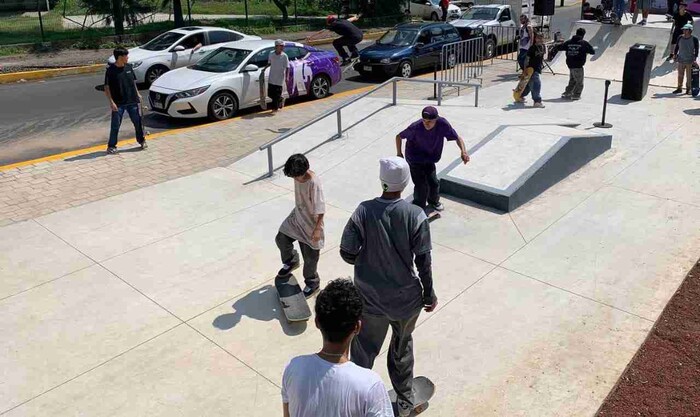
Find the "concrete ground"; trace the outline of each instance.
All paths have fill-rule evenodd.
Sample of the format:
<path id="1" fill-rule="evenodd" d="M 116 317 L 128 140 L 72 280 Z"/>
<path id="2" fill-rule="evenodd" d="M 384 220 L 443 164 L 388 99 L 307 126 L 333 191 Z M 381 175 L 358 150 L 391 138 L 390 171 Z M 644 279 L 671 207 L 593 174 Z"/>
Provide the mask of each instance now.
<path id="1" fill-rule="evenodd" d="M 111 416 L 156 415 L 281 416 L 279 388 L 283 367 L 292 356 L 317 351 L 321 336 L 311 322 L 291 325 L 284 320 L 271 282 L 280 262 L 273 241 L 278 225 L 294 204 L 291 180 L 283 178 L 259 179 L 266 169 L 265 156 L 254 153 L 235 162 L 222 158 L 218 167 L 106 198 L 0 227 L 0 330 L 9 337 L 1 339 L 0 414 L 10 416 L 80 415 Z M 652 86 L 644 102 L 620 101 L 618 84 L 613 84 L 608 112 L 614 148 L 515 211 L 505 215 L 462 200 L 445 199 L 446 213 L 432 225 L 436 291 L 441 302 L 437 312 L 422 315 L 415 334 L 416 374 L 430 376 L 438 389 L 425 416 L 589 416 L 595 413 L 700 251 L 700 157 L 700 146 L 694 138 L 698 102 L 687 97 L 668 97 Z M 401 88 L 400 106 L 390 106 L 387 96 L 378 95 L 353 104 L 343 113 L 344 126 L 352 126 L 340 140 L 325 142 L 335 129 L 334 117 L 306 130 L 273 148 L 277 166 L 292 152 L 305 151 L 323 183 L 328 205 L 325 248 L 319 264 L 322 280 L 353 275 L 337 254 L 340 231 L 358 202 L 379 194 L 378 157 L 393 154 L 393 137 L 427 102 L 418 93 Z M 510 105 L 511 82 L 500 82 L 480 92 L 480 107 L 475 109 L 470 95 L 449 99 L 441 108 L 472 149 L 490 129 L 513 122 L 571 120 L 587 131 L 599 117 L 603 82 L 589 80 L 581 102 L 559 100 L 567 78 L 543 75 L 544 110 Z M 82 158 L 77 172 L 65 161 L 44 163 L 27 171 L 66 172 L 66 181 L 84 175 L 86 191 L 98 167 L 113 183 L 140 181 L 138 173 L 125 180 L 118 170 L 139 164 L 147 172 L 151 149 L 145 153 L 124 153 L 115 158 Z M 228 135 L 249 127 L 238 122 L 185 132 L 153 143 L 160 163 L 189 163 L 186 153 L 176 153 L 185 141 L 207 147 L 214 157 Z M 0 176 L 0 186 L 26 180 L 20 169 Z M 458 153 L 448 144 L 442 166 L 456 159 Z M 375 367 L 389 387 L 382 356 Z M 221 138 L 208 143 L 217 131 Z"/>

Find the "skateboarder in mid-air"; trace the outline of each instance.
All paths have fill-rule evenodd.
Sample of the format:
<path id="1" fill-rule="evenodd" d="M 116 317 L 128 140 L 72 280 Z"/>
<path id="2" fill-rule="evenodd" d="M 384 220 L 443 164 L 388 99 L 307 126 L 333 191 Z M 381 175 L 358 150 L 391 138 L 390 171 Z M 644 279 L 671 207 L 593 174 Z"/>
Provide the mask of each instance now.
<path id="1" fill-rule="evenodd" d="M 575 35 L 569 40 L 563 43 L 560 48 L 566 53 L 566 64 L 569 69 L 570 78 L 569 83 L 561 97 L 566 99 L 579 100 L 584 87 L 584 67 L 586 60 L 588 54 L 594 55 L 595 51 L 591 45 L 583 39 L 586 33 L 585 28 L 578 28 Z"/>
<path id="2" fill-rule="evenodd" d="M 285 368 L 282 381 L 282 393 L 284 417 L 393 417 L 394 415 L 388 394 L 379 375 L 373 371 L 359 366 L 348 361 L 350 343 L 362 327 L 361 319 L 363 308 L 361 296 L 351 281 L 346 279 L 337 279 L 330 282 L 318 296 L 315 305 L 316 327 L 320 329 L 324 344 L 318 353 L 294 357 Z"/>
<path id="3" fill-rule="evenodd" d="M 356 15 L 347 19 L 339 19 L 332 15 L 327 16 L 327 29 L 341 36 L 333 41 L 333 45 L 342 60 L 341 65 L 346 66 L 359 57 L 357 46 L 363 39 L 363 32 L 352 23 L 360 19 Z M 348 53 L 344 50 L 346 46 L 351 54 L 348 58 Z"/>
<path id="4" fill-rule="evenodd" d="M 380 351 L 388 329 L 392 327 L 392 334 L 388 355 L 388 371 L 397 399 L 398 415 L 405 417 L 417 406 L 413 390 L 413 367 L 414 363 L 412 334 L 421 310 L 431 312 L 437 307 L 437 298 L 433 290 L 430 229 L 428 219 L 424 211 L 402 199 L 401 194 L 410 181 L 410 168 L 404 158 L 391 157 L 380 159 L 380 180 L 383 191 L 381 197 L 362 202 L 353 213 L 344 230 L 340 246 L 341 257 L 347 262 L 354 265 L 354 281 L 361 295 L 364 306 L 359 333 L 351 343 L 351 360 L 358 365 L 371 369 Z"/>
<path id="5" fill-rule="evenodd" d="M 678 80 L 677 89 L 672 92 L 679 95 L 682 91 L 684 76 L 687 77 L 686 82 L 686 94 L 691 94 L 692 80 L 692 69 L 697 59 L 699 50 L 699 39 L 692 35 L 693 26 L 690 22 L 682 28 L 682 35 L 678 38 L 675 46 L 674 55 L 676 58 L 678 69 Z"/>
<path id="6" fill-rule="evenodd" d="M 319 290 L 320 280 L 317 270 L 317 266 L 321 250 L 324 244 L 324 225 L 325 201 L 320 181 L 314 172 L 309 169 L 309 162 L 303 154 L 293 154 L 286 162 L 284 168 L 285 176 L 293 178 L 295 187 L 295 207 L 281 225 L 275 240 L 280 251 L 283 264 L 277 275 L 278 279 L 289 277 L 294 270 L 298 268 L 300 263 L 298 254 L 292 243 L 298 240 L 304 262 L 303 274 L 306 286 L 303 290 L 304 297 L 309 298 Z"/>
<path id="7" fill-rule="evenodd" d="M 402 145 L 402 140 L 406 139 L 406 159 L 410 167 L 410 174 L 414 184 L 414 194 L 413 203 L 425 211 L 427 203 L 431 209 L 438 212 L 444 209 L 443 205 L 439 202 L 439 182 L 436 172 L 436 164 L 441 158 L 445 139 L 456 142 L 460 150 L 460 158 L 464 164 L 468 163 L 470 158 L 465 148 L 464 141 L 456 132 L 445 118 L 440 117 L 435 107 L 429 106 L 422 109 L 421 120 L 416 121 L 396 136 L 397 157 L 403 158 Z"/>

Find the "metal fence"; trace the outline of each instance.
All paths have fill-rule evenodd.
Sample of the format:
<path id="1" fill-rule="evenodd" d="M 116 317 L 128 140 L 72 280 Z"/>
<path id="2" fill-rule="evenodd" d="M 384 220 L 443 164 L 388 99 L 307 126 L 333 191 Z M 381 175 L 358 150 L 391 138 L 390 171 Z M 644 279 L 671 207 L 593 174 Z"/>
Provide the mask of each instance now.
<path id="1" fill-rule="evenodd" d="M 483 62 L 485 50 L 485 43 L 483 37 L 447 44 L 442 47 L 440 64 L 441 70 L 439 74 L 439 81 L 456 82 L 470 81 L 475 79 L 481 82 L 481 78 L 483 74 Z"/>

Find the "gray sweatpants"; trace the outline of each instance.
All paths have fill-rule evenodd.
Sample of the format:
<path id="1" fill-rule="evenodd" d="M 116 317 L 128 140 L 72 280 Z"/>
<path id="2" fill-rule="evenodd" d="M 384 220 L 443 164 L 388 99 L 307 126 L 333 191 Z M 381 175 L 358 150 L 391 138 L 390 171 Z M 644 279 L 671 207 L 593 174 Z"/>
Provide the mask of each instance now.
<path id="1" fill-rule="evenodd" d="M 317 267 L 320 255 L 320 250 L 314 249 L 300 241 L 299 244 L 302 254 L 304 262 L 303 269 L 303 273 L 305 284 L 310 287 L 314 288 L 320 285 L 320 278 L 317 272 Z M 298 253 L 294 248 L 294 239 L 278 231 L 275 241 L 280 251 L 281 261 L 286 264 L 299 263 L 299 257 Z"/>
<path id="2" fill-rule="evenodd" d="M 570 76 L 569 83 L 566 88 L 564 94 L 569 95 L 575 97 L 580 97 L 584 86 L 584 68 L 569 68 Z"/>
<path id="3" fill-rule="evenodd" d="M 412 389 L 414 359 L 412 334 L 421 310 L 419 310 L 411 318 L 404 320 L 393 320 L 388 317 L 362 313 L 362 325 L 359 335 L 353 339 L 351 347 L 351 360 L 359 366 L 370 369 L 373 367 L 375 358 L 379 354 L 389 327 L 393 330 L 387 360 L 388 371 L 394 391 L 397 393 L 397 397 L 413 405 L 414 399 Z"/>

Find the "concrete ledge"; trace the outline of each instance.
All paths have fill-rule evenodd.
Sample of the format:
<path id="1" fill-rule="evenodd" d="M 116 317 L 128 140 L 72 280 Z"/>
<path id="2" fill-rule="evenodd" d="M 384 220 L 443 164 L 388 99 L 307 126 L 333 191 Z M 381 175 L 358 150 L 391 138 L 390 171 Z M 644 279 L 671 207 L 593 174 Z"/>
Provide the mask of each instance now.
<path id="1" fill-rule="evenodd" d="M 65 68 L 51 69 L 0 74 L 0 84 L 12 83 L 23 80 L 35 80 L 55 77 L 69 75 L 92 73 L 98 72 L 105 69 L 105 64 L 95 64 L 91 65 Z"/>

